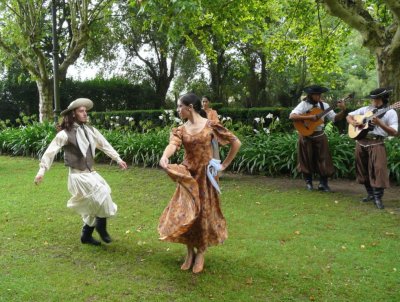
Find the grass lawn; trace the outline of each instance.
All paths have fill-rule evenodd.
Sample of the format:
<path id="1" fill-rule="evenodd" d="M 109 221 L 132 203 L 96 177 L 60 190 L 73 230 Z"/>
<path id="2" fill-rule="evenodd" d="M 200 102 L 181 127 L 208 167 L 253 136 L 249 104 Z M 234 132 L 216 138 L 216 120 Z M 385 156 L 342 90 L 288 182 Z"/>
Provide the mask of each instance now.
<path id="1" fill-rule="evenodd" d="M 296 189 L 273 187 L 265 177 L 241 177 L 226 175 L 222 180 L 222 207 L 228 223 L 229 237 L 225 244 L 208 250 L 204 272 L 199 275 L 181 271 L 185 250 L 183 245 L 159 242 L 157 231 L 158 218 L 173 193 L 175 185 L 162 170 L 132 167 L 126 171 L 119 170 L 116 166 L 98 165 L 97 169 L 112 187 L 114 200 L 119 206 L 118 216 L 109 221 L 109 230 L 115 242 L 99 247 L 82 245 L 79 240 L 82 223 L 80 217 L 65 206 L 69 196 L 67 189 L 67 169 L 60 163 L 55 163 L 40 186 L 34 186 L 33 180 L 38 168 L 38 160 L 0 156 L 0 301 L 311 301 L 400 301 L 400 213 L 376 210 L 372 205 L 357 202 L 339 193 L 327 194 Z"/>

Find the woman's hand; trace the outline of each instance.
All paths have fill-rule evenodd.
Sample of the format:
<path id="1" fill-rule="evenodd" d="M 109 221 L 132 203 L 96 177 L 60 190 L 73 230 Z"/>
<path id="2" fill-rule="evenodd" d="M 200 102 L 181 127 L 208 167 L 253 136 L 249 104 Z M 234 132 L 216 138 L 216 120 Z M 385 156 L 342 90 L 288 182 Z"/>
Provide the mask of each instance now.
<path id="1" fill-rule="evenodd" d="M 159 165 L 164 169 L 166 169 L 169 163 L 169 159 L 165 156 L 162 156 L 160 160 Z"/>
<path id="2" fill-rule="evenodd" d="M 226 163 L 222 163 L 221 165 L 221 169 L 218 171 L 223 171 L 229 166 L 224 164 Z"/>

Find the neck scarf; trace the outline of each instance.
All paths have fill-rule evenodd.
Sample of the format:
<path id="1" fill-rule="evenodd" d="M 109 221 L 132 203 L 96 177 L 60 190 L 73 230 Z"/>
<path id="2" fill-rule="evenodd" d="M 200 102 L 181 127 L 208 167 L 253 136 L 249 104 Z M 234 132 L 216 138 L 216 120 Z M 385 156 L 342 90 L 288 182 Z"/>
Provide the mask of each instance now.
<path id="1" fill-rule="evenodd" d="M 95 154 L 95 150 L 96 146 L 94 134 L 92 130 L 87 126 L 83 124 L 80 125 L 76 123 L 75 122 L 77 143 L 80 150 L 83 156 L 86 157 L 87 151 L 89 147 L 91 148 L 91 152 L 94 159 Z"/>

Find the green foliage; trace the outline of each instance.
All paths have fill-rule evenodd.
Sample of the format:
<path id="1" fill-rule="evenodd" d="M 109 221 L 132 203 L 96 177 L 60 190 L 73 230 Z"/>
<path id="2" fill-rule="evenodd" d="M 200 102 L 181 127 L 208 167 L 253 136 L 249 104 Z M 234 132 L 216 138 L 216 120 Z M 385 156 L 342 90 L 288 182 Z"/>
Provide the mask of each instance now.
<path id="1" fill-rule="evenodd" d="M 0 154 L 6 154 L 36 157 L 40 157 L 44 152 L 54 137 L 56 132 L 55 128 L 53 123 L 46 122 L 42 123 L 34 122 L 32 124 L 25 126 L 21 126 L 17 128 L 8 127 L 0 131 Z"/>
<path id="2" fill-rule="evenodd" d="M 235 171 L 253 174 L 259 174 L 273 176 L 281 174 L 291 174 L 295 177 L 297 174 L 296 169 L 296 146 L 297 134 L 284 134 L 280 133 L 272 134 L 267 134 L 260 132 L 260 134 L 242 140 L 243 145 L 238 155 L 235 159 L 232 165 L 232 170 Z"/>
<path id="3" fill-rule="evenodd" d="M 278 132 L 276 117 L 268 127 L 261 126 L 260 131 L 254 135 L 252 129 L 245 127 L 240 127 L 235 130 L 235 125 L 228 119 L 223 122 L 226 127 L 233 129 L 242 141 L 242 147 L 231 165 L 231 171 L 253 174 L 259 174 L 271 176 L 288 175 L 297 176 L 297 133 L 287 133 Z M 107 139 L 126 161 L 136 165 L 153 167 L 157 166 L 164 150 L 168 143 L 170 131 L 173 121 L 161 128 L 150 130 L 140 133 L 122 129 L 114 130 L 101 130 Z M 5 154 L 29 156 L 41 156 L 55 135 L 55 128 L 52 123 L 34 123 L 16 128 L 6 127 L 0 131 L 0 153 Z M 344 134 L 340 134 L 332 124 L 328 124 L 326 130 L 336 172 L 335 176 L 341 178 L 354 178 L 354 141 Z M 400 184 L 400 171 L 399 167 L 400 157 L 400 138 L 395 138 L 386 142 L 388 157 L 388 165 L 391 179 Z M 171 161 L 178 162 L 182 161 L 183 147 Z M 96 157 L 102 161 L 107 161 L 106 156 L 100 152 Z M 221 153 L 222 157 L 226 156 L 228 147 L 221 147 Z"/>
<path id="4" fill-rule="evenodd" d="M 0 1 L 0 24 L 0 61 L 8 65 L 13 65 L 17 60 L 25 71 L 29 72 L 31 79 L 37 82 L 40 99 L 40 119 L 46 120 L 52 118 L 52 92 L 51 88 L 52 70 L 51 58 L 52 42 L 52 19 L 49 14 L 51 7 L 51 1 L 29 0 L 31 1 Z M 76 61 L 92 37 L 99 37 L 95 34 L 91 37 L 91 33 L 98 33 L 102 31 L 94 29 L 106 26 L 105 16 L 110 14 L 113 1 L 107 0 L 98 2 L 94 1 L 82 2 L 54 1 L 57 11 L 56 30 L 58 37 L 59 64 L 58 75 L 60 79 L 65 79 L 68 67 Z"/>
<path id="5" fill-rule="evenodd" d="M 155 105 L 154 99 L 156 96 L 154 89 L 147 83 L 137 84 L 133 84 L 126 79 L 114 77 L 110 79 L 105 79 L 97 78 L 92 80 L 80 81 L 76 81 L 69 79 L 61 83 L 60 94 L 61 107 L 66 108 L 72 100 L 81 97 L 88 97 L 94 101 L 94 110 L 99 111 L 113 111 L 124 110 L 147 109 L 155 109 L 156 103 Z"/>
<path id="6" fill-rule="evenodd" d="M 163 127 L 171 124 L 175 117 L 177 119 L 175 111 L 171 110 L 127 110 L 125 111 L 91 112 L 89 112 L 92 124 L 101 128 L 112 129 L 132 130 L 142 132 L 159 127 Z M 255 118 L 261 118 L 271 114 L 275 117 L 279 117 L 280 124 L 279 129 L 282 131 L 289 131 L 293 129 L 292 124 L 288 118 L 291 109 L 276 107 L 254 108 L 231 108 L 223 107 L 218 109 L 218 113 L 221 117 L 220 120 L 230 118 L 232 126 L 231 129 L 240 131 L 241 127 L 253 127 L 255 124 Z M 270 119 L 266 119 L 265 127 L 269 127 Z M 213 103 L 213 108 L 218 107 L 218 103 Z"/>

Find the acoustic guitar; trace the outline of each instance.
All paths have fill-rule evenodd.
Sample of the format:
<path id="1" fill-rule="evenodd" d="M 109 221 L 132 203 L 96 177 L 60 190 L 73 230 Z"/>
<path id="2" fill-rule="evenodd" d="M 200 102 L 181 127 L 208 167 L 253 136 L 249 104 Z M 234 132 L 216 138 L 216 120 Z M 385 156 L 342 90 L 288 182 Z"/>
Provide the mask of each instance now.
<path id="1" fill-rule="evenodd" d="M 357 139 L 361 139 L 365 137 L 368 133 L 370 131 L 374 129 L 374 124 L 373 126 L 371 122 L 373 118 L 377 117 L 379 118 L 383 116 L 387 111 L 392 109 L 396 110 L 400 109 L 400 101 L 399 101 L 388 107 L 379 110 L 375 109 L 376 110 L 366 112 L 364 115 L 354 115 L 353 118 L 357 121 L 359 125 L 355 126 L 351 124 L 349 124 L 348 129 L 348 134 L 350 138 Z"/>
<path id="2" fill-rule="evenodd" d="M 309 136 L 314 133 L 315 129 L 324 122 L 323 119 L 330 111 L 335 109 L 336 108 L 336 104 L 332 106 L 331 106 L 324 110 L 320 108 L 316 107 L 312 108 L 309 112 L 301 115 L 304 116 L 309 116 L 316 115 L 317 119 L 315 120 L 303 120 L 295 121 L 293 122 L 294 126 L 299 133 L 303 136 Z M 337 103 L 342 101 L 343 102 L 353 98 L 354 97 L 354 93 L 352 93 L 348 95 L 343 99 L 338 101 Z"/>

